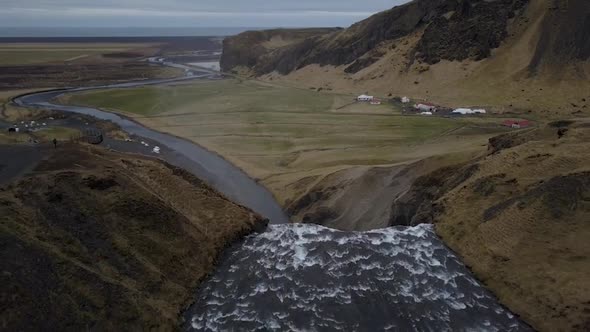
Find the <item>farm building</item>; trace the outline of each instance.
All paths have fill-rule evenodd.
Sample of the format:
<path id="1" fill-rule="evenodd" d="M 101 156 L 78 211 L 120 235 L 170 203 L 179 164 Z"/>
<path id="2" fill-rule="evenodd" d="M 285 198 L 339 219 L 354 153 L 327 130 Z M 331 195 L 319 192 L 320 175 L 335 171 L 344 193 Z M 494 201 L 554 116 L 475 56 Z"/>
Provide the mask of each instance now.
<path id="1" fill-rule="evenodd" d="M 377 98 L 373 98 L 370 102 L 371 105 L 381 105 L 382 103 L 382 101 L 381 100 Z"/>
<path id="2" fill-rule="evenodd" d="M 487 113 L 486 110 L 482 109 L 477 109 L 461 108 L 457 108 L 459 109 L 455 109 L 452 113 L 457 114 L 467 115 L 468 114 L 485 114 Z"/>
<path id="3" fill-rule="evenodd" d="M 361 95 L 357 97 L 357 101 L 371 101 L 375 98 L 372 96 L 365 95 Z"/>
<path id="4" fill-rule="evenodd" d="M 424 112 L 436 112 L 436 105 L 429 103 L 419 103 L 413 106 L 417 110 Z"/>
<path id="5" fill-rule="evenodd" d="M 421 115 L 430 116 L 434 114 L 431 112 L 422 112 L 420 113 Z"/>
<path id="6" fill-rule="evenodd" d="M 507 120 L 502 123 L 504 126 L 516 129 L 525 128 L 530 126 L 530 121 L 526 120 Z"/>
<path id="7" fill-rule="evenodd" d="M 407 97 L 405 96 L 401 98 L 401 102 L 404 103 L 409 103 L 410 101 L 411 100 Z"/>

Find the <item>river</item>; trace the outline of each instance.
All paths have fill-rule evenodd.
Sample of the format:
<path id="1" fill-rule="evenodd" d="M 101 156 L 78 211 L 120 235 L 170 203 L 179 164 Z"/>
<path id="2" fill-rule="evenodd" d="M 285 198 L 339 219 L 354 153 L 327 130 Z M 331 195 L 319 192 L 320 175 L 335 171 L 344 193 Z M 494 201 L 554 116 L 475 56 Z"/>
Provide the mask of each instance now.
<path id="1" fill-rule="evenodd" d="M 54 99 L 65 94 L 103 89 L 128 88 L 151 85 L 177 83 L 182 81 L 202 79 L 217 79 L 220 75 L 207 71 L 201 71 L 192 67 L 167 62 L 162 59 L 153 58 L 152 61 L 185 70 L 186 76 L 173 79 L 149 80 L 92 87 L 64 89 L 35 93 L 21 96 L 14 99 L 15 104 L 25 107 L 46 109 L 88 115 L 103 120 L 110 121 L 118 125 L 122 130 L 135 137 L 137 141 L 151 141 L 166 149 L 159 156 L 170 164 L 184 168 L 203 180 L 230 199 L 255 211 L 269 219 L 271 223 L 288 223 L 289 219 L 271 193 L 263 186 L 259 184 L 238 168 L 220 156 L 190 141 L 145 127 L 133 120 L 117 114 L 88 107 L 72 106 L 56 104 Z M 124 145 L 131 145 L 120 142 L 116 145 L 122 150 L 128 152 L 129 148 Z"/>
<path id="2" fill-rule="evenodd" d="M 19 105 L 87 115 L 116 123 L 126 132 L 140 139 L 163 147 L 161 158 L 174 165 L 185 168 L 233 200 L 269 218 L 272 224 L 266 232 L 249 236 L 225 251 L 214 274 L 203 282 L 196 295 L 196 301 L 184 314 L 184 330 L 235 331 L 275 330 L 322 331 L 376 331 L 381 330 L 404 331 L 530 331 L 530 327 L 498 303 L 497 299 L 476 280 L 452 251 L 448 249 L 436 235 L 431 224 L 412 227 L 396 227 L 366 232 L 343 232 L 314 225 L 288 225 L 288 218 L 269 191 L 226 160 L 192 142 L 147 128 L 132 120 L 116 114 L 92 108 L 56 104 L 53 99 L 64 94 L 100 89 L 126 88 L 146 85 L 165 84 L 186 80 L 219 78 L 217 74 L 154 58 L 150 60 L 184 69 L 187 76 L 175 79 L 155 80 L 108 85 L 99 87 L 58 90 L 20 96 L 13 101 Z M 136 149 L 122 143 L 111 142 L 124 151 Z"/>

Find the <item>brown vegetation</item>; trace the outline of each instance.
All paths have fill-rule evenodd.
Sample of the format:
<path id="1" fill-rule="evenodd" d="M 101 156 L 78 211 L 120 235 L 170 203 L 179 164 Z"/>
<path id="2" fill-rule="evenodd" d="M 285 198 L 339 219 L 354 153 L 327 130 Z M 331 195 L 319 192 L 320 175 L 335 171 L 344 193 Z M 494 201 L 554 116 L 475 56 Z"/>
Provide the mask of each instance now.
<path id="1" fill-rule="evenodd" d="M 0 324 L 3 330 L 90 330 L 136 329 L 175 330 L 178 323 L 178 315 L 189 303 L 200 280 L 210 272 L 217 256 L 226 245 L 258 227 L 264 227 L 265 221 L 250 211 L 229 201 L 190 174 L 156 160 L 119 154 L 88 147 L 70 145 L 61 148 L 40 163 L 34 171 L 20 180 L 0 190 L 0 226 L 2 242 L 2 289 L 0 296 L 3 313 Z"/>
<path id="2" fill-rule="evenodd" d="M 178 72 L 175 70 L 145 63 L 104 63 L 102 64 L 66 65 L 60 64 L 25 66 L 16 66 L 0 67 L 0 89 L 22 89 L 44 87 L 64 87 L 94 85 L 98 85 L 124 81 L 155 78 L 168 78 L 178 76 Z"/>
<path id="3" fill-rule="evenodd" d="M 565 136 L 559 137 L 557 128 L 547 128 L 537 135 L 529 135 L 529 139 L 517 146 L 498 151 L 473 163 L 478 168 L 471 176 L 433 202 L 432 216 L 437 225 L 437 232 L 449 246 L 459 253 L 480 279 L 510 308 L 540 331 L 588 331 L 590 327 L 590 283 L 587 277 L 590 273 L 590 162 L 589 128 L 573 124 Z"/>
<path id="4" fill-rule="evenodd" d="M 427 100 L 452 107 L 479 105 L 500 112 L 530 112 L 544 117 L 557 118 L 567 115 L 581 116 L 590 114 L 589 95 L 590 55 L 588 41 L 584 34 L 587 30 L 590 2 L 581 0 L 561 1 L 546 0 L 458 1 L 417 0 L 375 15 L 346 29 L 306 39 L 265 53 L 247 64 L 228 58 L 223 67 L 225 71 L 234 70 L 241 74 L 253 73 L 263 79 L 282 84 L 290 84 L 305 88 L 329 86 L 340 93 L 358 93 L 368 91 L 375 95 L 385 96 L 389 94 Z M 224 55 L 239 52 L 231 47 L 241 45 L 238 40 L 225 45 Z"/>
<path id="5" fill-rule="evenodd" d="M 475 156 L 429 158 L 406 166 L 372 168 L 343 171 L 316 183 L 311 192 L 291 205 L 290 210 L 298 221 L 319 223 L 347 230 L 360 230 L 391 225 L 414 225 L 420 223 L 435 223 L 437 232 L 448 246 L 457 252 L 480 279 L 499 297 L 500 301 L 540 331 L 587 331 L 590 327 L 590 247 L 590 142 L 590 124 L 584 120 L 557 121 L 543 127 L 506 134 L 491 139 L 488 149 Z"/>
<path id="6" fill-rule="evenodd" d="M 220 42 L 207 37 L 139 37 L 81 38 L 0 38 L 0 53 L 5 56 L 0 58 L 0 90 L 32 88 L 48 88 L 99 85 L 124 81 L 145 79 L 178 77 L 183 74 L 181 70 L 150 64 L 143 60 L 152 56 L 174 55 L 201 50 L 219 50 Z"/>

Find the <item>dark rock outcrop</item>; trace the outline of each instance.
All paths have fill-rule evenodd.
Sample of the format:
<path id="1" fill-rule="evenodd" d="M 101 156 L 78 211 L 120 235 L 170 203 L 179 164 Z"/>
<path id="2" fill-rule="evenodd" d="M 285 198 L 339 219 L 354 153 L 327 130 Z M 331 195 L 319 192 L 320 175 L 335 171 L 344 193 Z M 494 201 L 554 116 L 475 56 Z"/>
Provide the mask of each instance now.
<path id="1" fill-rule="evenodd" d="M 285 46 L 274 49 L 265 48 L 262 43 L 290 31 L 294 34 L 300 34 L 299 30 L 274 30 L 258 32 L 247 32 L 225 40 L 222 62 L 222 69 L 228 71 L 237 66 L 248 66 L 257 76 L 275 71 L 285 74 L 310 64 L 329 65 L 349 65 L 344 71 L 351 73 L 357 72 L 377 61 L 383 55 L 376 51 L 383 42 L 392 41 L 424 29 L 424 33 L 414 50 L 408 56 L 411 62 L 415 58 L 428 63 L 436 63 L 442 59 L 453 60 L 463 60 L 469 58 L 478 60 L 490 56 L 491 50 L 499 46 L 507 35 L 508 20 L 524 7 L 528 0 L 497 0 L 493 1 L 479 0 L 417 0 L 374 15 L 343 30 L 318 33 Z"/>
<path id="2" fill-rule="evenodd" d="M 416 49 L 418 53 L 417 57 L 427 63 L 432 64 L 436 63 L 443 59 L 447 60 L 484 59 L 490 56 L 492 49 L 499 47 L 501 43 L 507 36 L 507 28 L 508 20 L 514 16 L 516 12 L 524 7 L 528 0 L 501 0 L 499 1 L 455 1 L 445 2 L 438 11 L 439 15 L 435 17 L 426 29 Z M 447 14 L 440 15 L 443 10 Z"/>
<path id="3" fill-rule="evenodd" d="M 475 174 L 480 166 L 476 163 L 472 164 L 441 168 L 429 174 L 419 177 L 413 184 L 408 192 L 393 202 L 392 210 L 389 223 L 390 226 L 401 225 L 413 226 L 422 223 L 433 223 L 436 215 L 441 212 L 441 207 L 434 202 L 451 190 L 455 188 Z"/>
<path id="4" fill-rule="evenodd" d="M 496 136 L 489 139 L 488 148 L 488 152 L 491 154 L 496 153 L 502 150 L 510 148 L 526 143 L 530 139 L 528 136 L 520 135 L 516 133 L 509 133 L 497 136 Z"/>
<path id="5" fill-rule="evenodd" d="M 590 172 L 582 172 L 552 178 L 548 181 L 539 184 L 530 190 L 518 196 L 512 197 L 504 201 L 498 203 L 485 210 L 483 214 L 483 218 L 486 222 L 495 218 L 513 205 L 524 207 L 525 206 L 530 206 L 536 201 L 541 201 L 543 205 L 547 207 L 552 218 L 559 220 L 570 212 L 574 211 L 590 197 Z"/>
<path id="6" fill-rule="evenodd" d="M 317 29 L 278 29 L 262 31 L 248 31 L 235 36 L 224 39 L 223 44 L 223 53 L 220 61 L 221 69 L 228 72 L 235 67 L 240 66 L 251 68 L 267 67 L 267 58 L 277 52 L 281 56 L 276 56 L 272 64 L 277 65 L 282 56 L 286 56 L 291 52 L 283 52 L 289 49 L 289 45 L 296 43 L 308 44 L 316 37 L 339 30 L 334 28 L 319 28 Z"/>
<path id="7" fill-rule="evenodd" d="M 567 65 L 577 61 L 586 61 L 590 59 L 590 38 L 587 37 L 590 30 L 590 2 L 585 0 L 570 0 L 568 1 L 553 1 L 553 5 L 543 19 L 536 50 L 529 66 L 529 70 L 532 75 L 536 74 L 541 70 L 544 65 L 561 69 L 563 65 Z"/>

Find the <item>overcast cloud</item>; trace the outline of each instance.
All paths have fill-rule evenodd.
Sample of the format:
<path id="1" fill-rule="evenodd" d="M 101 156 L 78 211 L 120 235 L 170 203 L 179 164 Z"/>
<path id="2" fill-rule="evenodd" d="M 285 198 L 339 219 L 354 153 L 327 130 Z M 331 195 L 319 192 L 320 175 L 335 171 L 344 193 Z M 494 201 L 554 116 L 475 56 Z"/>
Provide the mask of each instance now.
<path id="1" fill-rule="evenodd" d="M 292 27 L 315 26 L 347 26 L 372 14 L 409 1 L 407 0 L 235 0 L 94 0 L 0 0 L 0 26 L 33 27 L 66 27 L 71 26 L 76 27 Z"/>

